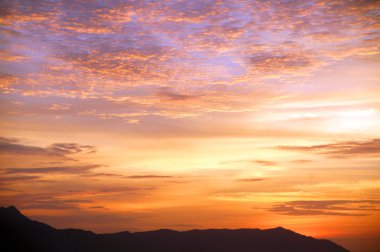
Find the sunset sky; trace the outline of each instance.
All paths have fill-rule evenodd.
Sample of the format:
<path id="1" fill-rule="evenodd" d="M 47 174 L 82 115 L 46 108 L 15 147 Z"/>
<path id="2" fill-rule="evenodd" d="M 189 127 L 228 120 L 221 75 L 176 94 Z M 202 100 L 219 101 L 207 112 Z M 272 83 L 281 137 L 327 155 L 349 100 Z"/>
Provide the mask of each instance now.
<path id="1" fill-rule="evenodd" d="M 281 226 L 306 235 L 331 239 L 354 251 L 374 251 L 380 247 L 375 241 L 380 234 L 380 0 L 265 1 L 236 0 L 128 1 L 25 1 L 6 0 L 0 2 L 0 87 L 1 91 L 0 144 L 0 206 L 15 205 L 26 215 L 59 228 L 81 228 L 98 232 L 141 231 L 165 228 L 180 230 L 218 228 L 269 228 Z"/>

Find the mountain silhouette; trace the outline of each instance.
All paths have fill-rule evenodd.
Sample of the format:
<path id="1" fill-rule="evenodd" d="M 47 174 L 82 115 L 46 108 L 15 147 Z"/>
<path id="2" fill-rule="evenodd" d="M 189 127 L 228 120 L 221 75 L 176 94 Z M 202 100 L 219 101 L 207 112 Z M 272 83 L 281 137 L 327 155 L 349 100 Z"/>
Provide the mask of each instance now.
<path id="1" fill-rule="evenodd" d="M 20 213 L 14 206 L 5 208 L 0 206 L 0 238 L 1 246 L 11 252 L 22 251 L 83 252 L 89 251 L 94 252 L 348 252 L 344 248 L 330 241 L 304 236 L 281 227 L 263 230 L 257 229 L 239 229 L 235 230 L 223 229 L 195 230 L 179 232 L 165 229 L 153 231 L 131 233 L 127 231 L 118 233 L 106 234 L 96 234 L 92 232 L 78 229 L 56 229 L 46 224 L 32 220 Z"/>

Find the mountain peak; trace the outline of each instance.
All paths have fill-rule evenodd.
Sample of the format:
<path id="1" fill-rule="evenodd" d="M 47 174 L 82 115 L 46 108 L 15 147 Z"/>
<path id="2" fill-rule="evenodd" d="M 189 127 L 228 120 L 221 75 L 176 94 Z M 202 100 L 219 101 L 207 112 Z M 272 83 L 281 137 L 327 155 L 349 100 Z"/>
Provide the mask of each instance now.
<path id="1" fill-rule="evenodd" d="M 17 212 L 17 213 L 21 214 L 18 209 L 14 206 L 11 206 L 7 207 L 0 207 L 0 209 L 3 209 L 7 211 Z"/>
<path id="2" fill-rule="evenodd" d="M 295 233 L 295 232 L 289 229 L 287 229 L 281 226 L 277 226 L 279 227 L 272 228 L 267 230 L 271 230 L 281 232 L 288 232 Z"/>
<path id="3" fill-rule="evenodd" d="M 10 206 L 8 207 L 0 207 L 0 214 L 3 218 L 4 217 L 8 218 L 12 220 L 19 219 L 17 220 L 22 220 L 29 219 L 21 213 L 15 206 Z"/>

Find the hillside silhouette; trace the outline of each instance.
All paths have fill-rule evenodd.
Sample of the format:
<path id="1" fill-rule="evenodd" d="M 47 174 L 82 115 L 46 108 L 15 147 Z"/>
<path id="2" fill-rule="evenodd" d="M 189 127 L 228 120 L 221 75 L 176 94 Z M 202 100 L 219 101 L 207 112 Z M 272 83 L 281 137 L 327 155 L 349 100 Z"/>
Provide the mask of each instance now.
<path id="1" fill-rule="evenodd" d="M 56 229 L 46 224 L 32 220 L 20 213 L 15 207 L 0 207 L 0 240 L 2 247 L 10 248 L 6 251 L 37 251 L 42 252 L 46 251 L 97 252 L 155 252 L 348 252 L 344 248 L 330 241 L 304 236 L 281 227 L 263 230 L 257 229 L 239 229 L 235 230 L 223 229 L 196 230 L 186 231 L 161 230 L 131 233 L 127 231 L 118 233 L 106 234 L 96 234 L 92 232 L 78 229 Z"/>

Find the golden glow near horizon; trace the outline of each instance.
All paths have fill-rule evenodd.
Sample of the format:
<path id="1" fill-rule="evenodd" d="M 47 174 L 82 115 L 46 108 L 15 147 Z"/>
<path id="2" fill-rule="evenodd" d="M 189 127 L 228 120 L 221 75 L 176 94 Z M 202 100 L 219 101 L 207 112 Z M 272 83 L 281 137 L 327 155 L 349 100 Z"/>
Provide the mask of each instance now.
<path id="1" fill-rule="evenodd" d="M 182 230 L 198 228 L 264 228 L 282 226 L 307 235 L 334 239 L 351 248 L 379 249 L 368 240 L 380 236 L 380 84 L 379 17 L 380 5 L 378 1 L 237 1 L 164 1 L 1 1 L 1 29 L 0 74 L 1 80 L 0 205 L 16 205 L 23 213 L 57 227 L 77 227 L 99 232 L 134 231 L 167 228 Z"/>

